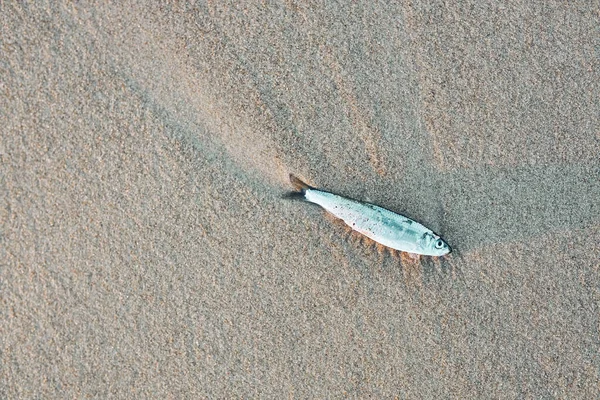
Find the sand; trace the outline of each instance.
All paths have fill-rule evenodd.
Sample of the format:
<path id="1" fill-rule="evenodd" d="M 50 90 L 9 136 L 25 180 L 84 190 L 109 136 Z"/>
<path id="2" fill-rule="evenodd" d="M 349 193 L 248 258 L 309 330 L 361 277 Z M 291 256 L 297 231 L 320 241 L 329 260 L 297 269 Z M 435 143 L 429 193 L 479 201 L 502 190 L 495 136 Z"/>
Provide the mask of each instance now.
<path id="1" fill-rule="evenodd" d="M 274 4 L 209 2 L 188 6 L 180 3 L 149 7 L 145 1 L 109 5 L 0 2 L 0 398 L 598 398 L 600 394 L 600 30 L 597 2 L 534 1 L 522 3 L 440 2 L 309 4 L 290 1 Z M 380 205 L 414 218 L 442 235 L 456 251 L 445 260 L 398 258 L 361 242 L 313 206 L 281 198 L 289 190 L 288 173 L 294 173 L 315 186 Z"/>

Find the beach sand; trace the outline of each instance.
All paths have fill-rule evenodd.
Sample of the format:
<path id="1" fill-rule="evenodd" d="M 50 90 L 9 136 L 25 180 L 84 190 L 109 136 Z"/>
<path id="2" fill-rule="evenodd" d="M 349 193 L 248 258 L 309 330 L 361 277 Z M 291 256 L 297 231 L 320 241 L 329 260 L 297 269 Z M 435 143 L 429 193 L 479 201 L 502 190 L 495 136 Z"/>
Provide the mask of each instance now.
<path id="1" fill-rule="evenodd" d="M 363 3 L 319 5 L 289 2 L 272 5 L 215 2 L 203 5 L 91 4 L 0 4 L 0 398 L 599 398 L 600 390 L 600 35 L 596 2 L 537 1 L 499 5 L 470 1 L 457 5 L 419 1 L 396 5 Z M 284 199 L 290 172 L 321 188 L 380 205 L 418 220 L 443 236 L 455 250 L 448 258 L 412 260 L 379 253 L 309 204 Z"/>

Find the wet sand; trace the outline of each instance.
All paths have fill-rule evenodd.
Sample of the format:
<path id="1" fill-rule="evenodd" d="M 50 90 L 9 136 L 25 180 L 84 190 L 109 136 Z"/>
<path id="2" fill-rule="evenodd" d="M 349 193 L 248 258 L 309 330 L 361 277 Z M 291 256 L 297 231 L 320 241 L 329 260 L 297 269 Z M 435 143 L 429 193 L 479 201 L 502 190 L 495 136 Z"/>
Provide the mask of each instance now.
<path id="1" fill-rule="evenodd" d="M 144 2 L 119 5 L 0 5 L 0 398 L 595 398 L 600 397 L 600 79 L 598 7 L 590 2 L 537 2 L 496 6 L 473 1 L 459 6 L 417 1 L 402 5 L 307 5 L 291 2 L 263 7 L 248 4 L 168 5 L 149 9 Z M 445 260 L 397 258 L 362 243 L 310 205 L 283 199 L 291 172 L 319 187 L 377 204 L 414 218 L 442 235 L 456 251 Z"/>

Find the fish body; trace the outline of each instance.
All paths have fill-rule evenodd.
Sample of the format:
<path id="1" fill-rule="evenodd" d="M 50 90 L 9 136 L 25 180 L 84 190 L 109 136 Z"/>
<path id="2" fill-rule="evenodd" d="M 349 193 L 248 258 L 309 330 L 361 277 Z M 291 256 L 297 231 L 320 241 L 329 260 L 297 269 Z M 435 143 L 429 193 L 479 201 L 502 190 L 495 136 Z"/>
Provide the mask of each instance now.
<path id="1" fill-rule="evenodd" d="M 352 229 L 383 245 L 399 251 L 431 256 L 441 256 L 451 252 L 450 246 L 442 239 L 432 231 L 414 220 L 375 205 L 351 199 L 311 187 L 294 176 L 290 174 L 290 180 L 298 190 L 296 196 L 300 196 L 305 200 L 317 204 L 336 217 L 342 220 Z"/>

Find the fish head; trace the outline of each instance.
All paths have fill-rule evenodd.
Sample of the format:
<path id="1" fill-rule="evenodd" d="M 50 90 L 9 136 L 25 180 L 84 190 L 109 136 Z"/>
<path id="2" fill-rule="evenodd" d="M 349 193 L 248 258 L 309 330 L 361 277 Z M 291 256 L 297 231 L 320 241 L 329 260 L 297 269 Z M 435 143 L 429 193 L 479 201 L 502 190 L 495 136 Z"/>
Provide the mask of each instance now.
<path id="1" fill-rule="evenodd" d="M 451 247 L 440 237 L 432 232 L 430 233 L 425 233 L 422 237 L 418 244 L 419 250 L 423 255 L 434 256 L 442 256 L 448 254 L 452 251 Z"/>

